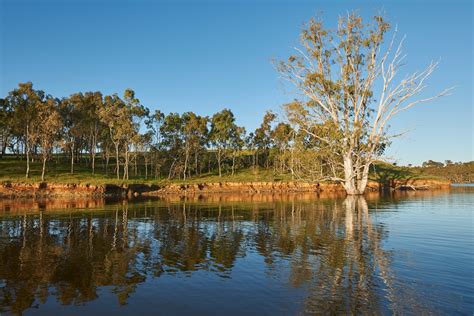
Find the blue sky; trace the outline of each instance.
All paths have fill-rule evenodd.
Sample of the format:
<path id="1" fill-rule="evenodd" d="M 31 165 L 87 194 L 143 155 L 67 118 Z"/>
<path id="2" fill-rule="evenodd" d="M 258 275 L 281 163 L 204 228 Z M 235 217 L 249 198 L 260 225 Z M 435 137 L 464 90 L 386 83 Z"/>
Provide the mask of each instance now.
<path id="1" fill-rule="evenodd" d="M 441 58 L 440 67 L 430 80 L 427 92 L 434 94 L 446 87 L 457 86 L 452 95 L 421 106 L 398 117 L 391 126 L 394 132 L 409 130 L 408 134 L 394 142 L 386 155 L 401 163 L 420 163 L 427 159 L 465 161 L 473 159 L 473 7 L 471 1 L 234 1 L 119 1 L 115 0 L 79 1 L 46 1 L 0 0 L 0 95 L 4 96 L 20 82 L 32 81 L 36 87 L 56 96 L 65 96 L 78 91 L 99 90 L 106 94 L 121 93 L 126 88 L 133 88 L 143 104 L 152 109 L 158 108 L 165 112 L 193 111 L 203 115 L 209 115 L 225 107 L 232 109 L 240 124 L 251 130 L 258 126 L 266 109 L 281 113 L 280 106 L 293 98 L 283 87 L 271 63 L 272 58 L 286 58 L 297 44 L 302 23 L 317 13 L 322 13 L 329 26 L 334 26 L 339 15 L 356 8 L 364 16 L 372 16 L 383 8 L 392 24 L 398 24 L 399 34 L 406 34 L 407 72 L 420 70 L 432 60 Z"/>

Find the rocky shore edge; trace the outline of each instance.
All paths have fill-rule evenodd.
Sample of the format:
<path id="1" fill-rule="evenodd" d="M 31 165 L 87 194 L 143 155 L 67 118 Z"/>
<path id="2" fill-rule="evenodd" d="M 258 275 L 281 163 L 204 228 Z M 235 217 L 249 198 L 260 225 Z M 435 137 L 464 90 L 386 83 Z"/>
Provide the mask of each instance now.
<path id="1" fill-rule="evenodd" d="M 340 183 L 313 183 L 292 181 L 290 182 L 228 182 L 185 184 L 127 184 L 119 185 L 111 184 L 101 185 L 42 183 L 32 184 L 5 182 L 0 185 L 0 198 L 28 198 L 51 197 L 118 197 L 157 196 L 172 194 L 186 195 L 199 194 L 230 193 L 294 193 L 310 192 L 343 193 L 344 189 Z M 450 187 L 450 181 L 424 179 L 414 179 L 410 180 L 395 180 L 388 183 L 369 182 L 368 190 L 373 191 L 408 190 L 427 190 L 446 189 Z"/>

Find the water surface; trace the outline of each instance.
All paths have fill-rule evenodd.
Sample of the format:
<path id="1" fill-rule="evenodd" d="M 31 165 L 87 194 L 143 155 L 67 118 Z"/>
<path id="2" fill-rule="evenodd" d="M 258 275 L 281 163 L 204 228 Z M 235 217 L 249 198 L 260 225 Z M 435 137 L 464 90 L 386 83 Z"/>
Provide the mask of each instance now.
<path id="1" fill-rule="evenodd" d="M 458 187 L 449 191 L 415 192 L 382 197 L 350 198 L 307 195 L 289 195 L 219 196 L 183 199 L 120 201 L 0 201 L 0 314 L 72 315 L 133 314 L 152 315 L 163 314 L 291 315 L 331 313 L 473 314 L 474 308 L 474 247 L 473 222 L 474 188 Z"/>

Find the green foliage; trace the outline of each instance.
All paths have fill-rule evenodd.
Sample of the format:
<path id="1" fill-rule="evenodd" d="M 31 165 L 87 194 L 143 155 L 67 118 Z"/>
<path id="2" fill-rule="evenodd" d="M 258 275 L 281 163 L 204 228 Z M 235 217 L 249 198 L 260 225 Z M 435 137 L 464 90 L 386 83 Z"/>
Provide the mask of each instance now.
<path id="1" fill-rule="evenodd" d="M 62 99 L 57 99 L 33 88 L 31 83 L 21 84 L 4 99 L 0 99 L 0 133 L 7 157 L 1 159 L 0 181 L 41 181 L 47 169 L 46 181 L 99 184 L 110 183 L 181 181 L 191 182 L 242 181 L 277 181 L 283 179 L 321 181 L 342 176 L 340 167 L 336 167 L 343 152 L 338 146 L 347 135 L 332 119 L 313 124 L 305 130 L 297 122 L 310 114 L 309 108 L 300 102 L 294 102 L 286 105 L 289 115 L 289 122 L 278 121 L 277 115 L 269 111 L 265 113 L 261 125 L 247 135 L 243 127 L 238 126 L 231 110 L 225 109 L 209 117 L 199 115 L 193 112 L 164 114 L 159 109 L 151 113 L 140 101 L 133 90 L 127 88 L 121 98 L 116 94 L 103 96 L 101 92 L 81 92 Z M 25 164 L 31 179 L 23 179 Z M 356 145 L 363 149 L 366 144 L 362 142 Z"/>
<path id="2" fill-rule="evenodd" d="M 232 139 L 233 135 L 237 134 L 236 132 L 237 126 L 235 123 L 235 118 L 233 113 L 229 109 L 225 109 L 213 115 L 210 121 L 211 123 L 210 135 L 209 136 L 211 143 L 217 148 L 225 150 L 230 146 Z"/>
<path id="3" fill-rule="evenodd" d="M 389 122 L 395 115 L 416 105 L 447 94 L 448 89 L 433 97 L 415 99 L 425 87 L 424 82 L 436 68 L 436 63 L 432 63 L 423 71 L 409 75 L 399 82 L 398 72 L 403 64 L 403 56 L 400 45 L 395 44 L 395 35 L 391 42 L 384 46 L 384 39 L 391 27 L 382 16 L 376 16 L 366 22 L 356 11 L 340 16 L 336 28 L 327 28 L 320 17 L 311 19 L 301 32 L 300 37 L 301 46 L 296 48 L 297 54 L 291 56 L 286 60 L 277 63 L 277 68 L 282 77 L 295 86 L 300 98 L 285 106 L 289 122 L 297 132 L 307 133 L 309 139 L 302 137 L 298 139 L 311 144 L 316 151 L 328 153 L 317 160 L 321 163 L 313 164 L 310 159 L 304 159 L 303 175 L 316 174 L 319 169 L 321 176 L 343 183 L 348 194 L 362 194 L 366 189 L 370 165 L 382 156 L 392 137 L 398 136 L 389 134 Z M 307 155 L 305 147 L 302 155 Z"/>
<path id="4" fill-rule="evenodd" d="M 431 160 L 427 160 L 429 161 L 423 162 L 422 167 L 425 168 L 440 168 L 444 167 L 444 164 L 442 162 L 438 162 Z"/>
<path id="5" fill-rule="evenodd" d="M 430 160 L 423 163 L 421 168 L 419 167 L 411 168 L 413 169 L 427 174 L 444 178 L 448 179 L 454 183 L 474 183 L 474 161 L 466 162 L 459 162 L 455 163 L 450 160 L 446 160 L 445 164 Z"/>

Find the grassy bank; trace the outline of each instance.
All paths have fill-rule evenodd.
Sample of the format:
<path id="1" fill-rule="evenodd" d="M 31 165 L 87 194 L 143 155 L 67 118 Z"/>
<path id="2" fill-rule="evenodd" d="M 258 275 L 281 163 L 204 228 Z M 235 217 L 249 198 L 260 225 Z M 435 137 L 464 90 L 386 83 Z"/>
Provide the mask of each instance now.
<path id="1" fill-rule="evenodd" d="M 202 183 L 231 182 L 250 182 L 261 181 L 268 182 L 291 181 L 291 175 L 287 174 L 279 174 L 271 170 L 261 168 L 255 169 L 244 169 L 236 170 L 235 174 L 225 173 L 220 178 L 217 173 L 205 173 L 185 179 L 167 179 L 167 177 L 153 178 L 155 177 L 145 177 L 142 166 L 135 176 L 133 165 L 130 168 L 130 180 L 117 179 L 111 167 L 108 174 L 105 173 L 102 163 L 99 158 L 97 162 L 96 173 L 92 174 L 91 169 L 83 163 L 74 165 L 75 170 L 74 174 L 70 174 L 70 165 L 67 163 L 54 161 L 48 164 L 45 180 L 47 183 L 70 184 L 97 185 L 114 184 L 118 185 L 125 184 L 174 184 L 187 183 L 191 184 Z M 30 164 L 30 177 L 25 179 L 26 162 L 10 156 L 0 159 L 0 183 L 8 182 L 33 184 L 41 182 L 41 170 L 42 166 L 40 162 L 34 162 Z"/>
<path id="2" fill-rule="evenodd" d="M 91 169 L 84 163 L 76 164 L 74 174 L 70 174 L 70 164 L 59 161 L 52 161 L 48 165 L 45 182 L 49 183 L 66 184 L 97 185 L 113 184 L 117 185 L 130 184 L 156 184 L 160 185 L 173 184 L 180 184 L 184 183 L 188 184 L 230 182 L 280 182 L 284 181 L 307 182 L 303 180 L 292 179 L 290 174 L 280 174 L 271 169 L 258 168 L 254 169 L 238 169 L 233 176 L 230 172 L 225 173 L 220 177 L 214 173 L 205 173 L 186 179 L 168 179 L 165 177 L 157 178 L 145 177 L 142 166 L 135 176 L 134 166 L 130 166 L 130 180 L 117 179 L 111 167 L 108 174 L 105 173 L 102 163 L 99 158 L 97 162 L 96 173 L 92 174 Z M 400 167 L 384 163 L 378 163 L 371 168 L 370 180 L 382 183 L 389 183 L 392 181 L 400 181 L 424 179 L 443 180 L 448 178 L 432 174 L 429 169 L 419 168 Z M 17 183 L 35 184 L 41 182 L 41 162 L 34 162 L 30 164 L 30 177 L 25 179 L 25 170 L 26 164 L 24 160 L 20 160 L 11 156 L 7 156 L 0 159 L 0 183 L 10 182 Z"/>

